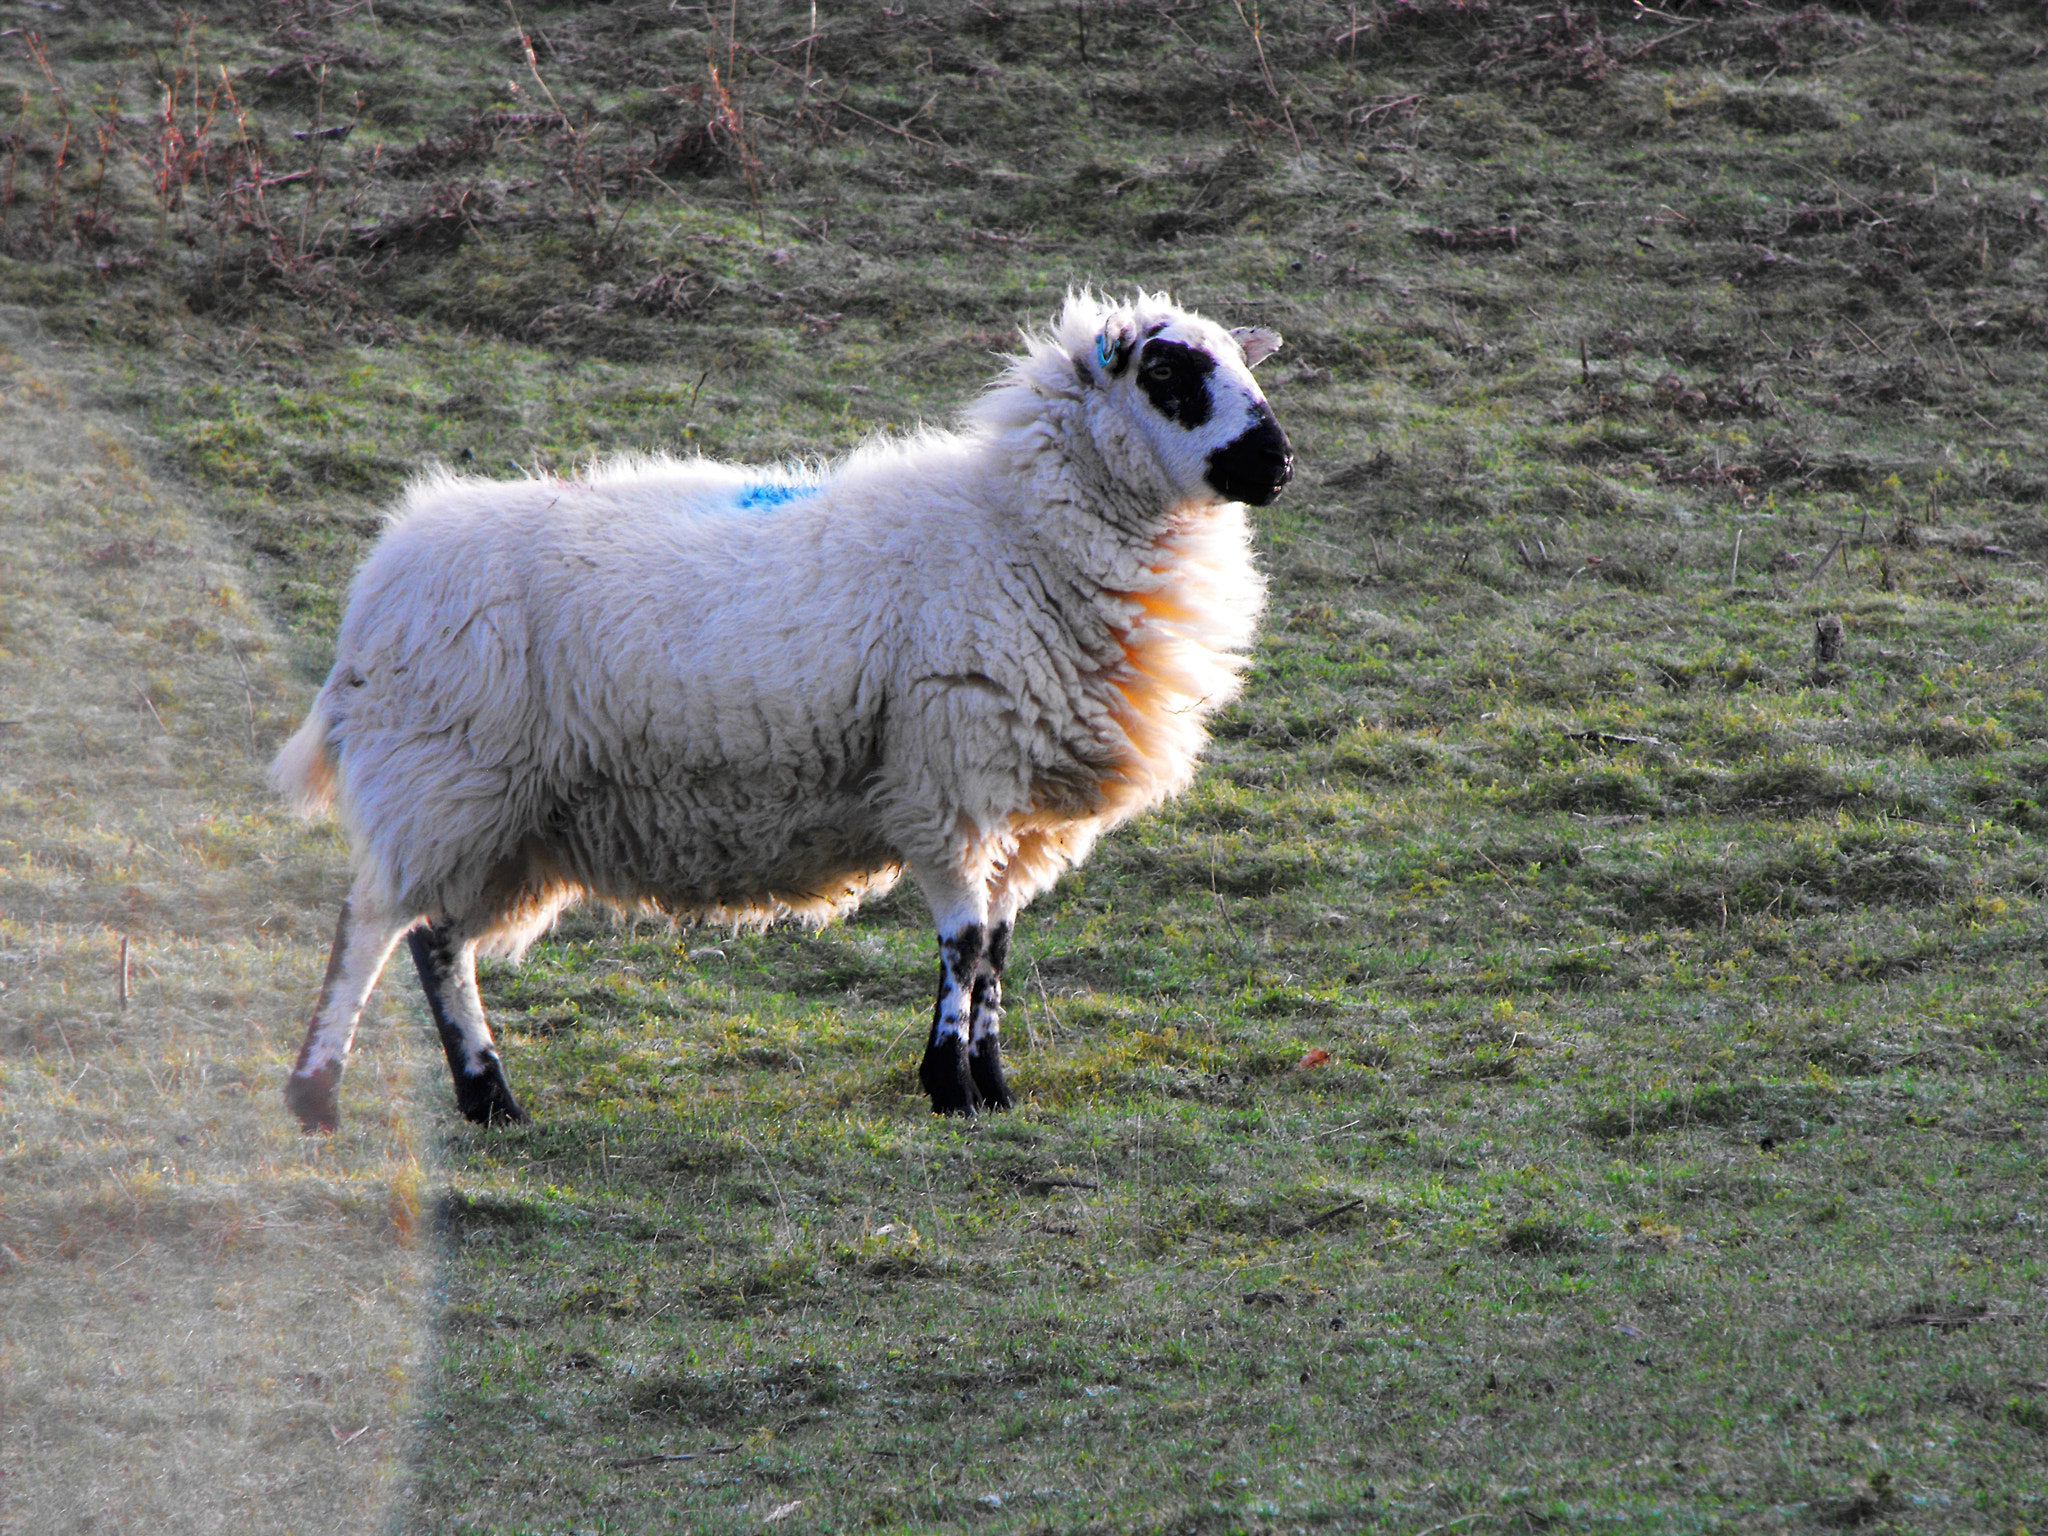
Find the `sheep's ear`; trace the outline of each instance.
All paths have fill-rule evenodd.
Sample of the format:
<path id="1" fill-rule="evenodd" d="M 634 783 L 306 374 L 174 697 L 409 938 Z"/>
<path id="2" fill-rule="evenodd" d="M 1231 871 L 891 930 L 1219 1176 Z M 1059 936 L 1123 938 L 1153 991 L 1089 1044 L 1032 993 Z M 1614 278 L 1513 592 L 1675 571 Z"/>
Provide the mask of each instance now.
<path id="1" fill-rule="evenodd" d="M 1127 323 L 1121 320 L 1113 320 L 1107 324 L 1096 339 L 1094 361 L 1105 377 L 1112 380 L 1121 376 L 1128 365 L 1134 348 L 1134 339 Z"/>
<path id="2" fill-rule="evenodd" d="M 1282 347 L 1282 338 L 1277 332 L 1261 327 L 1236 328 L 1231 333 L 1243 349 L 1247 366 L 1255 367 Z"/>

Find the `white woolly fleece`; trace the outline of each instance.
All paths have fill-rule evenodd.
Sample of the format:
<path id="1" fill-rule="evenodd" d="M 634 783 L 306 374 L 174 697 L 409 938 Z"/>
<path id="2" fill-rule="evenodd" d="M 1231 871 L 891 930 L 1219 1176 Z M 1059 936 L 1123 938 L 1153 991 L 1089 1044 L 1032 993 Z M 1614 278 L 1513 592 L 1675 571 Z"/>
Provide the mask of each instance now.
<path id="1" fill-rule="evenodd" d="M 499 952 L 517 952 L 578 897 L 726 922 L 839 916 L 910 869 L 933 898 L 976 889 L 1014 909 L 1084 857 L 1101 833 L 1186 787 L 1206 740 L 1203 719 L 1234 696 L 1264 598 L 1241 503 L 1217 501 L 1201 466 L 1263 400 L 1232 334 L 1149 294 L 1123 306 L 1079 293 L 967 414 L 963 430 L 874 443 L 816 476 L 657 456 L 611 459 L 572 479 L 499 483 L 435 472 L 412 486 L 353 583 L 332 674 L 271 770 L 278 790 L 304 815 L 334 806 L 351 842 L 359 890 L 387 911 L 468 914 Z M 1243 403 L 1194 432 L 1163 419 L 1129 377 L 1113 378 L 1096 362 L 1099 336 L 1120 326 L 1172 336 L 1216 358 L 1211 397 Z"/>

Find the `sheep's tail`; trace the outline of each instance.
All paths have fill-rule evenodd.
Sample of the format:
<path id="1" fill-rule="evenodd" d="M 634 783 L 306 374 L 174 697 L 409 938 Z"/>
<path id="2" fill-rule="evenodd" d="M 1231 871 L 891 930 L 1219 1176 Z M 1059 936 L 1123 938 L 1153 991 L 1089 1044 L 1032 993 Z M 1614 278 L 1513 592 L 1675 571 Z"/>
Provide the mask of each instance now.
<path id="1" fill-rule="evenodd" d="M 297 816 L 312 818 L 328 810 L 334 801 L 337 784 L 336 764 L 330 743 L 330 731 L 334 722 L 328 708 L 327 694 L 323 689 L 303 723 L 281 749 L 270 767 L 270 783 Z"/>

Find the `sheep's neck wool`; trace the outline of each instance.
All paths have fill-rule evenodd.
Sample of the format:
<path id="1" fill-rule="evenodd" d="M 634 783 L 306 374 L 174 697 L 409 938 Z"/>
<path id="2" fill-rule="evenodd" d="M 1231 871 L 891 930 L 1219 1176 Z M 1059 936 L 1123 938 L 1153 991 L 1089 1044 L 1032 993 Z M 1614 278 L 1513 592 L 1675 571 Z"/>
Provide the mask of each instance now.
<path id="1" fill-rule="evenodd" d="M 1118 767 L 1123 794 L 1113 791 L 1104 809 L 1105 825 L 1113 825 L 1182 791 L 1191 780 L 1207 737 L 1203 719 L 1236 696 L 1264 595 L 1249 554 L 1249 531 L 1242 507 L 1233 503 L 1189 510 L 1170 525 L 1155 546 L 1140 585 L 1104 594 L 1124 605 L 1127 618 L 1111 627 L 1123 656 L 1108 678 L 1115 692 L 1113 713 L 1128 742 L 1128 754 Z"/>
<path id="2" fill-rule="evenodd" d="M 990 828 L 962 855 L 968 879 L 978 863 L 1020 905 L 1084 859 L 1100 835 L 1187 788 L 1208 738 L 1204 718 L 1237 696 L 1265 591 L 1251 557 L 1249 526 L 1241 504 L 1177 507 L 1146 545 L 1116 544 L 1109 570 L 1070 571 L 1065 584 L 1101 622 L 1101 643 L 1081 647 L 1091 658 L 1069 703 L 1095 738 L 1091 747 L 1037 767 L 1025 810 Z M 1047 721 L 1048 734 L 1065 735 L 1060 722 Z"/>

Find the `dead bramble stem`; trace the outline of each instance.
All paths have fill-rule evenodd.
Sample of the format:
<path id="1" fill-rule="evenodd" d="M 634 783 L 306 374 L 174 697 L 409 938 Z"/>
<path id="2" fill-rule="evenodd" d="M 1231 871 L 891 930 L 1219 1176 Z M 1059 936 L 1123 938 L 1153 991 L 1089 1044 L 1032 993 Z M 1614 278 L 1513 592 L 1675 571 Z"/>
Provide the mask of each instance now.
<path id="1" fill-rule="evenodd" d="M 1274 101 L 1280 108 L 1284 122 L 1297 155 L 1301 153 L 1302 147 L 1285 98 L 1278 88 L 1263 49 L 1262 26 L 1255 1 L 1248 17 L 1242 0 L 1233 0 L 1233 5 L 1251 37 L 1263 78 Z"/>
<path id="2" fill-rule="evenodd" d="M 1846 534 L 1838 536 L 1800 589 L 1800 595 L 1813 586 L 1834 556 L 1842 548 Z"/>
<path id="3" fill-rule="evenodd" d="M 537 58 L 530 36 L 520 19 L 511 0 L 507 0 L 507 10 L 518 32 L 519 42 L 531 76 L 556 114 L 564 130 L 573 134 L 575 131 L 538 69 Z"/>
<path id="4" fill-rule="evenodd" d="M 743 110 L 735 99 L 727 82 L 734 80 L 740 44 L 737 35 L 737 0 L 733 2 L 723 30 L 727 57 L 725 71 L 722 77 L 708 44 L 706 49 L 707 67 L 711 83 L 711 95 L 718 108 L 712 119 L 728 131 L 737 147 L 742 170 L 746 178 L 757 221 L 757 232 L 762 243 L 766 244 L 765 216 L 760 185 L 760 167 L 749 140 Z M 810 48 L 807 41 L 805 81 L 808 92 Z M 750 55 L 758 56 L 758 50 L 749 48 Z"/>

